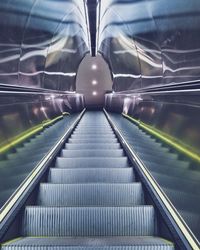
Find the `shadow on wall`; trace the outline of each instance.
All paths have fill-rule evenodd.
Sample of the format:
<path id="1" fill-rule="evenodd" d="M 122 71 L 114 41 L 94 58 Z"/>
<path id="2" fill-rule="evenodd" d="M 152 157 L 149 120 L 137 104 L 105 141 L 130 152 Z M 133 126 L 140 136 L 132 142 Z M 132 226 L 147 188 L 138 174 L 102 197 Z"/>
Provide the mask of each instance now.
<path id="1" fill-rule="evenodd" d="M 92 57 L 88 54 L 82 61 L 78 70 L 76 84 L 76 92 L 84 94 L 85 98 L 86 107 L 91 108 L 99 108 L 103 107 L 104 103 L 104 96 L 107 91 L 111 91 L 112 89 L 112 84 L 111 73 L 109 68 L 106 62 L 102 57 L 103 56 L 97 55 L 96 57 Z"/>

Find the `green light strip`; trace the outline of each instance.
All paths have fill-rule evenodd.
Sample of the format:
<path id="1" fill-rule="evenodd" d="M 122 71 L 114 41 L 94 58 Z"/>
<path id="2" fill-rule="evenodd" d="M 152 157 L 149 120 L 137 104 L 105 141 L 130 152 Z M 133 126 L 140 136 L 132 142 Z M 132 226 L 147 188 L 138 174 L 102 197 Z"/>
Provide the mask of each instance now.
<path id="1" fill-rule="evenodd" d="M 124 117 L 132 121 L 141 128 L 148 132 L 150 134 L 151 134 L 159 139 L 164 142 L 171 146 L 183 154 L 195 161 L 199 163 L 200 163 L 200 157 L 197 153 L 193 152 L 193 149 L 189 149 L 183 145 L 179 142 L 177 142 L 175 138 L 171 137 L 170 137 L 161 131 L 150 126 L 130 116 L 123 113 L 122 112 L 123 117 Z"/>
<path id="2" fill-rule="evenodd" d="M 1 154 L 5 153 L 11 149 L 15 147 L 20 143 L 28 139 L 34 135 L 42 131 L 47 127 L 51 125 L 59 120 L 63 119 L 64 114 L 65 115 L 67 115 L 70 113 L 65 113 L 51 120 L 48 120 L 44 121 L 40 124 L 32 128 L 25 131 L 19 135 L 15 137 L 8 143 L 0 148 L 0 152 Z"/>

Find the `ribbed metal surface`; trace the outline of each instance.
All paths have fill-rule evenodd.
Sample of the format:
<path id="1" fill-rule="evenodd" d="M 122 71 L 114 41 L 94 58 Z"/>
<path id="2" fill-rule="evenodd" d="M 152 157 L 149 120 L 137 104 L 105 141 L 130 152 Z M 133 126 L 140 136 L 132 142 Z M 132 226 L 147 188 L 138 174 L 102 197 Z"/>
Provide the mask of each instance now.
<path id="1" fill-rule="evenodd" d="M 118 149 L 110 150 L 112 149 L 107 150 L 103 149 L 89 149 L 91 150 L 83 149 L 85 150 L 81 149 L 83 150 L 62 150 L 61 156 L 64 157 L 70 157 L 68 158 L 76 157 L 119 157 L 124 156 L 124 153 L 122 149 Z"/>
<path id="2" fill-rule="evenodd" d="M 169 242 L 163 239 L 155 237 L 111 237 L 106 237 L 96 238 L 92 237 L 90 238 L 86 237 L 82 238 L 83 237 L 73 238 L 61 238 L 63 237 L 57 238 L 32 238 L 28 237 L 17 240 L 12 243 L 8 245 L 5 245 L 1 248 L 4 250 L 10 249 L 9 250 L 17 249 L 26 250 L 32 250 L 39 249 L 43 250 L 52 249 L 50 250 L 76 249 L 83 250 L 88 249 L 105 250 L 109 249 L 122 250 L 174 250 L 173 245 Z"/>
<path id="3" fill-rule="evenodd" d="M 106 143 L 108 144 L 102 143 L 97 143 L 99 144 L 94 143 L 88 144 L 89 143 L 85 144 L 72 144 L 68 143 L 65 145 L 65 149 L 75 150 L 88 149 L 120 149 L 120 144 L 118 143 Z"/>
<path id="4" fill-rule="evenodd" d="M 179 178 L 172 176 L 171 176 L 164 174 L 157 173 L 152 171 L 153 172 L 151 172 L 155 179 L 160 183 L 162 183 L 163 188 L 164 187 L 173 189 L 185 192 L 189 194 L 190 193 L 194 194 L 194 189 L 196 194 L 200 194 L 200 182 L 198 181 L 194 181 L 183 178 Z"/>
<path id="5" fill-rule="evenodd" d="M 115 143 L 119 141 L 116 139 L 112 139 L 106 138 L 108 139 L 100 138 L 90 138 L 86 139 L 69 139 L 68 142 L 71 143 Z"/>
<path id="6" fill-rule="evenodd" d="M 25 236 L 58 236 L 62 237 L 69 236 L 136 236 L 151 236 L 155 234 L 154 223 L 154 210 L 152 206 L 143 206 L 139 207 L 70 207 L 27 207 L 25 210 L 24 223 L 23 227 Z"/>
<path id="7" fill-rule="evenodd" d="M 121 168 L 128 167 L 129 165 L 127 157 L 119 157 L 111 158 L 113 157 L 106 158 L 106 157 L 84 158 L 64 158 L 58 157 L 56 161 L 56 167 L 59 168 Z"/>
<path id="8" fill-rule="evenodd" d="M 103 129 L 93 128 L 88 128 L 84 127 L 80 128 L 80 126 L 72 133 L 75 134 L 87 134 L 89 135 L 94 134 L 92 135 L 97 134 L 114 134 L 113 130 L 109 128 L 110 129 L 105 129 L 101 128 Z"/>
<path id="9" fill-rule="evenodd" d="M 153 245 L 135 246 L 42 246 L 44 245 L 38 246 L 15 246 L 7 245 L 9 246 L 4 246 L 3 245 L 2 250 L 37 250 L 35 249 L 44 250 L 86 250 L 90 249 L 101 250 L 174 250 L 174 248 L 173 246 L 165 245 L 157 245 L 159 246 Z"/>
<path id="10" fill-rule="evenodd" d="M 39 193 L 38 204 L 44 206 L 104 206 L 119 206 L 140 205 L 144 204 L 144 200 L 143 195 L 141 183 L 125 184 L 98 184 L 41 184 Z"/>
<path id="11" fill-rule="evenodd" d="M 116 137 L 113 133 L 105 134 L 94 134 L 96 133 L 90 134 L 82 133 L 80 134 L 75 134 L 71 135 L 71 138 L 74 139 L 88 139 L 88 137 L 93 136 L 95 136 L 95 138 L 101 138 L 108 139 L 106 138 L 112 139 L 116 139 Z"/>
<path id="12" fill-rule="evenodd" d="M 54 183 L 92 183 L 96 182 L 113 183 L 129 183 L 134 181 L 135 180 L 134 173 L 132 168 L 97 168 L 93 169 L 91 168 L 71 169 L 67 169 L 51 168 L 49 174 L 49 179 L 48 177 L 49 182 Z"/>

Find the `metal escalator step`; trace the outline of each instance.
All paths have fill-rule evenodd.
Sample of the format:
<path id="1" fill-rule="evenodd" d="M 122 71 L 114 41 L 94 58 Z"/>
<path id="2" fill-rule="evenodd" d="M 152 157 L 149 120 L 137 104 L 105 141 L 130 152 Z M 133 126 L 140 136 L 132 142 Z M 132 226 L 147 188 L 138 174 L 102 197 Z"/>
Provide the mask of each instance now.
<path id="1" fill-rule="evenodd" d="M 121 148 L 119 143 L 97 143 L 99 144 L 94 143 L 78 144 L 79 143 L 75 144 L 66 143 L 65 145 L 65 149 L 77 150 L 80 149 L 119 149 Z"/>
<path id="2" fill-rule="evenodd" d="M 170 159 L 166 157 L 161 157 L 157 156 L 151 157 L 147 156 L 145 157 L 141 157 L 138 153 L 138 156 L 143 160 L 141 161 L 146 162 L 147 166 L 150 164 L 161 164 L 161 162 L 166 165 L 171 166 L 169 165 L 173 166 L 172 165 L 176 166 L 181 165 L 182 162 L 183 164 L 183 169 L 186 165 L 187 166 L 186 162 L 179 160 L 174 159 Z M 156 155 L 156 152 L 155 153 Z"/>
<path id="3" fill-rule="evenodd" d="M 163 162 L 162 165 L 158 164 L 152 164 L 154 163 L 148 164 L 148 168 L 152 171 L 158 173 L 164 174 L 170 176 L 170 175 L 174 177 L 182 178 L 186 178 L 189 180 L 198 181 L 200 178 L 200 172 L 192 170 L 191 170 L 188 168 L 187 167 L 188 162 L 185 162 L 186 167 L 183 166 L 181 161 L 181 164 L 175 165 L 177 164 L 165 165 Z"/>
<path id="4" fill-rule="evenodd" d="M 110 158 L 103 157 L 105 158 L 100 157 L 90 158 L 67 158 L 57 157 L 55 166 L 59 168 L 118 168 L 122 167 L 121 168 L 129 167 L 128 158 L 126 157 L 117 157 L 113 158 L 109 157 Z"/>
<path id="5" fill-rule="evenodd" d="M 162 162 L 163 160 L 166 161 L 164 160 L 171 162 L 169 161 L 174 161 L 178 159 L 178 155 L 177 154 L 173 154 L 169 153 L 163 154 L 160 155 L 159 153 L 151 154 L 141 152 L 137 152 L 138 156 L 142 159 L 150 161 L 160 161 L 162 158 Z"/>
<path id="6" fill-rule="evenodd" d="M 29 170 L 28 172 L 24 172 L 17 175 L 18 174 L 13 175 L 9 177 L 5 178 L 5 176 L 1 177 L 0 175 L 0 189 L 1 191 L 6 189 L 15 188 L 13 187 L 18 187 L 28 175 L 29 174 Z"/>
<path id="7" fill-rule="evenodd" d="M 136 147 L 140 147 L 147 148 L 147 149 L 154 148 L 157 152 L 157 150 L 161 150 L 163 147 L 161 143 L 153 142 L 155 141 L 150 141 L 146 140 L 146 138 L 143 139 L 139 136 L 140 137 L 133 139 L 129 137 L 131 136 L 127 137 L 127 141 L 128 141 L 130 145 L 132 145 Z"/>
<path id="8" fill-rule="evenodd" d="M 100 129 L 102 130 L 96 129 L 76 129 L 78 130 L 74 130 L 72 134 L 75 135 L 85 135 L 100 134 L 111 135 L 115 135 L 115 134 L 112 129 Z"/>
<path id="9" fill-rule="evenodd" d="M 98 133 L 91 135 L 90 136 L 82 134 L 83 135 L 71 135 L 71 137 L 69 138 L 74 139 L 87 139 L 93 137 L 96 139 L 102 138 L 105 139 L 116 139 L 116 137 L 113 133 L 113 135 L 108 134 L 110 135 L 100 134 L 96 134 Z"/>
<path id="10" fill-rule="evenodd" d="M 106 138 L 108 139 L 100 138 L 96 138 L 80 139 L 71 139 L 71 138 L 67 141 L 70 143 L 114 143 L 118 142 L 117 137 L 116 139 L 112 139 Z"/>
<path id="11" fill-rule="evenodd" d="M 109 134 L 94 132 L 95 133 L 85 134 L 87 133 L 76 134 L 72 134 L 70 138 L 73 139 L 94 139 L 103 137 L 101 138 L 105 139 L 107 138 L 110 139 L 116 139 L 116 138 L 115 134 Z"/>
<path id="12" fill-rule="evenodd" d="M 50 146 L 44 146 L 41 148 L 33 148 L 29 147 L 17 148 L 16 150 L 19 156 L 21 154 L 26 155 L 31 153 L 34 154 L 40 154 L 45 153 L 43 154 L 47 153 L 50 148 Z"/>
<path id="13" fill-rule="evenodd" d="M 168 241 L 161 238 L 145 236 L 141 237 L 136 236 L 132 237 L 128 237 L 126 236 L 122 237 L 118 236 L 119 237 L 45 237 L 42 238 L 38 237 L 27 237 L 14 240 L 10 243 L 6 243 L 2 245 L 2 250 L 39 250 L 37 249 L 44 250 L 85 250 L 89 249 L 102 250 L 173 250 L 175 249 L 172 243 Z"/>
<path id="14" fill-rule="evenodd" d="M 199 212 L 197 213 L 191 212 L 180 210 L 179 211 L 180 214 L 190 228 L 196 237 L 199 238 L 200 236 L 199 226 L 200 224 L 200 216 Z"/>
<path id="15" fill-rule="evenodd" d="M 20 165 L 18 164 L 22 164 L 26 162 L 29 163 L 27 162 L 33 161 L 31 162 L 35 161 L 35 162 L 40 160 L 44 157 L 45 153 L 43 153 L 35 155 L 30 155 L 29 153 L 28 158 L 26 153 L 26 155 L 17 153 L 12 153 L 14 154 L 8 154 L 7 157 L 9 161 L 13 161 L 12 160 L 17 164 Z"/>
<path id="16" fill-rule="evenodd" d="M 66 149 L 62 150 L 61 155 L 63 157 L 70 157 L 68 158 L 77 157 L 119 157 L 124 156 L 124 151 L 121 149 L 109 150 L 99 149 L 81 150 L 64 150 Z"/>
<path id="17" fill-rule="evenodd" d="M 37 163 L 37 162 L 22 163 L 19 165 L 12 161 L 7 161 L 9 162 L 4 162 L 2 166 L 0 161 L 1 170 L 1 174 L 0 177 L 7 178 L 15 175 L 17 174 L 15 173 L 20 174 L 24 173 L 29 172 L 34 168 Z"/>
<path id="18" fill-rule="evenodd" d="M 161 158 L 173 159 L 177 160 L 178 158 L 178 154 L 171 153 L 162 151 L 158 151 L 157 149 L 156 153 L 156 157 L 155 154 L 155 149 L 150 152 L 151 151 L 147 151 L 140 149 L 142 150 L 137 150 L 137 153 L 142 159 L 143 157 L 146 158 L 150 157 Z"/>
<path id="19" fill-rule="evenodd" d="M 169 169 L 172 168 L 179 168 L 179 169 L 184 171 L 188 170 L 189 166 L 189 162 L 179 160 L 177 161 L 169 161 L 169 162 L 167 161 L 163 162 L 162 160 L 162 165 L 160 161 L 150 162 L 147 160 L 143 160 L 143 161 L 147 167 L 149 167 L 154 171 L 153 169 L 155 169 L 155 172 L 159 172 L 158 169 L 158 168 L 162 168 L 164 172 L 164 169 L 168 169 L 166 173 L 170 174 L 170 170 Z M 162 171 L 161 172 L 162 174 Z"/>
<path id="20" fill-rule="evenodd" d="M 191 193 L 192 194 L 194 193 L 194 189 L 196 194 L 200 194 L 200 185 L 199 181 L 193 181 L 190 179 L 180 178 L 172 176 L 161 174 L 159 172 L 159 174 L 152 171 L 151 172 L 152 174 L 155 179 L 160 183 L 162 187 L 167 188 L 169 188 L 185 192 L 189 194 Z"/>
<path id="21" fill-rule="evenodd" d="M 155 148 L 142 146 L 137 146 L 135 143 L 134 148 L 134 149 L 137 153 L 138 151 L 152 154 L 156 153 L 155 152 Z M 156 152 L 162 153 L 165 154 L 163 153 L 167 153 L 169 152 L 169 148 L 165 147 L 159 147 L 159 151 L 158 148 L 156 148 Z"/>
<path id="22" fill-rule="evenodd" d="M 48 177 L 49 182 L 54 183 L 64 183 L 68 184 L 73 183 L 93 183 L 97 182 L 114 183 L 129 183 L 135 181 L 135 178 L 134 173 L 132 168 L 95 168 L 67 169 L 51 168 L 49 172 L 49 179 Z"/>
<path id="23" fill-rule="evenodd" d="M 11 189 L 6 188 L 5 190 L 1 190 L 0 195 L 0 207 L 2 207 L 11 196 L 14 192 L 16 189 L 17 188 L 9 188 Z"/>
<path id="24" fill-rule="evenodd" d="M 111 127 L 104 127 L 106 128 L 102 127 L 103 128 L 94 127 L 88 128 L 90 127 L 82 127 L 82 128 L 79 126 L 73 131 L 78 133 L 83 132 L 89 132 L 90 134 L 91 130 L 93 132 L 99 132 L 97 131 L 109 133 L 114 133 Z"/>
<path id="25" fill-rule="evenodd" d="M 125 206 L 144 205 L 144 200 L 142 188 L 141 183 L 121 184 L 104 184 L 100 183 L 90 184 L 49 184 L 44 183 L 40 185 L 38 201 L 38 205 L 45 206 Z"/>
<path id="26" fill-rule="evenodd" d="M 28 236 L 39 236 L 61 237 L 72 236 L 76 237 L 85 236 L 151 236 L 155 235 L 155 221 L 154 208 L 151 206 L 125 207 L 39 207 L 26 207 L 23 224 L 23 235 Z"/>
<path id="27" fill-rule="evenodd" d="M 99 135 L 100 137 L 101 135 L 105 137 L 108 136 L 114 136 L 116 135 L 112 132 L 100 131 L 96 130 L 98 131 L 85 131 L 73 132 L 73 134 L 71 135 L 76 136 L 84 136 L 91 137 L 95 136 L 94 137 Z"/>
<path id="28" fill-rule="evenodd" d="M 171 201 L 175 206 L 177 209 L 186 211 L 190 212 L 194 212 L 199 213 L 200 209 L 200 199 L 199 195 L 192 194 L 188 195 L 188 193 L 181 191 L 168 188 L 163 188 L 164 191 Z"/>

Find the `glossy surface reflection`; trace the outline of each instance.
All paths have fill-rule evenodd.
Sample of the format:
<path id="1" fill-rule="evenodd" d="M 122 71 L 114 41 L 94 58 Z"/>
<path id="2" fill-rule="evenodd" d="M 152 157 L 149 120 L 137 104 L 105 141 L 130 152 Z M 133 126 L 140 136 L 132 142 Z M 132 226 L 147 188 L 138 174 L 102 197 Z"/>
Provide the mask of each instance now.
<path id="1" fill-rule="evenodd" d="M 172 1 L 164 0 L 133 0 L 127 1 L 109 0 L 101 0 L 99 10 L 99 24 L 98 49 L 109 62 L 112 70 L 114 83 L 113 88 L 116 91 L 130 90 L 155 86 L 177 84 L 177 83 L 190 82 L 200 79 L 200 39 L 199 35 L 200 29 L 200 2 L 197 0 L 176 0 Z"/>
<path id="2" fill-rule="evenodd" d="M 4 84 L 15 85 L 38 88 L 44 88 L 58 90 L 66 90 L 71 91 L 75 90 L 75 81 L 77 68 L 81 60 L 88 51 L 88 32 L 86 24 L 86 14 L 84 1 L 68 0 L 3 0 L 0 3 L 0 11 L 1 15 L 0 26 L 1 30 L 0 43 L 0 82 Z"/>

